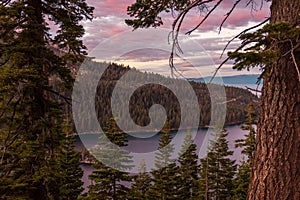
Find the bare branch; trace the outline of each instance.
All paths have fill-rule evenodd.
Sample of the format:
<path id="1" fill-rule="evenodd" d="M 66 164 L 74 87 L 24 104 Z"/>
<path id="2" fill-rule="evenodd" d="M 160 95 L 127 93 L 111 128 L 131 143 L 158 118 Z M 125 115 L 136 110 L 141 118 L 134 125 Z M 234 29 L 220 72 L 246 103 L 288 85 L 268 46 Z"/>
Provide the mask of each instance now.
<path id="1" fill-rule="evenodd" d="M 296 61 L 295 55 L 294 54 L 294 50 L 298 48 L 300 44 L 299 43 L 295 46 L 294 46 L 292 41 L 290 39 L 291 48 L 292 46 L 291 50 L 291 54 L 293 62 L 295 66 L 296 71 L 297 71 L 299 83 L 300 81 L 300 74 L 299 67 Z"/>
<path id="2" fill-rule="evenodd" d="M 209 82 L 210 84 L 212 82 L 215 77 L 217 73 L 220 69 L 229 59 L 229 57 L 227 57 L 217 68 L 214 73 Z"/>
<path id="3" fill-rule="evenodd" d="M 43 87 L 44 90 L 45 88 L 45 90 L 50 92 L 65 100 L 66 103 L 70 105 L 71 105 L 71 102 L 70 102 L 72 99 L 63 95 L 60 93 L 51 89 L 52 88 L 47 87 Z"/>
<path id="4" fill-rule="evenodd" d="M 264 4 L 264 0 L 261 0 L 260 6 L 260 10 L 262 10 Z"/>
<path id="5" fill-rule="evenodd" d="M 11 0 L 2 0 L 2 3 L 1 1 L 0 5 L 4 7 L 8 5 L 9 3 L 10 5 Z"/>
<path id="6" fill-rule="evenodd" d="M 300 42 L 299 44 L 297 40 L 297 44 L 295 47 L 292 40 L 291 39 L 287 39 L 278 41 L 280 39 L 271 38 L 274 40 L 274 44 L 277 44 L 289 42 L 291 46 L 291 49 L 283 54 L 281 56 L 278 60 L 279 60 L 283 57 L 288 56 L 286 55 L 291 54 L 292 60 L 294 65 L 297 72 L 299 83 L 300 81 L 300 73 L 298 64 L 297 64 L 294 52 L 300 45 Z"/>
<path id="7" fill-rule="evenodd" d="M 220 4 L 223 0 L 219 0 L 215 5 L 206 15 L 197 26 L 190 30 L 191 31 L 186 32 L 187 35 L 189 35 L 194 31 L 200 27 L 206 20 L 210 15 Z"/>
<path id="8" fill-rule="evenodd" d="M 210 83 L 212 82 L 215 77 L 217 73 L 220 69 L 230 58 L 228 56 L 217 68 L 214 73 L 209 82 Z M 242 43 L 241 46 L 240 46 L 233 52 L 237 52 L 242 49 L 247 45 L 250 43 L 254 42 L 258 42 L 256 41 L 246 41 Z"/>
<path id="9" fill-rule="evenodd" d="M 252 91 L 260 93 L 263 91 L 260 90 L 251 88 L 247 86 L 245 86 L 246 89 Z"/>
<path id="10" fill-rule="evenodd" d="M 222 102 L 216 104 L 225 104 L 237 101 L 239 99 L 243 97 L 241 96 L 237 96 L 239 97 L 233 98 L 232 99 Z"/>
<path id="11" fill-rule="evenodd" d="M 181 26 L 186 15 L 191 9 L 197 6 L 205 5 L 205 4 L 214 1 L 212 0 L 203 1 L 199 0 L 196 0 L 187 7 L 181 12 L 179 14 L 172 24 L 172 30 L 168 37 L 169 39 L 171 35 L 172 37 L 172 42 L 173 40 L 171 54 L 169 58 L 169 67 L 170 65 L 172 75 L 174 74 L 174 70 L 177 71 L 175 67 L 173 62 L 174 58 L 174 52 L 177 56 L 176 52 L 176 48 L 181 54 L 182 52 L 178 40 L 178 36 Z"/>
<path id="12" fill-rule="evenodd" d="M 227 20 L 228 18 L 231 14 L 235 8 L 240 2 L 242 0 L 237 0 L 234 4 L 231 9 L 226 15 L 226 16 L 223 20 L 220 26 L 219 27 L 219 35 L 220 33 L 223 25 Z"/>
<path id="13" fill-rule="evenodd" d="M 179 32 L 186 14 L 190 12 L 191 9 L 197 6 L 205 5 L 205 4 L 213 2 L 213 0 L 202 1 L 200 0 L 196 0 L 193 2 L 183 10 L 182 10 L 174 21 L 172 25 L 172 30 L 168 38 L 172 37 L 172 42 L 173 40 L 171 54 L 169 58 L 169 65 L 171 69 L 172 75 L 173 75 L 175 70 L 178 74 L 179 73 L 174 65 L 174 55 L 177 55 L 176 50 L 177 50 L 181 53 L 183 52 L 182 51 L 179 44 L 178 39 Z M 244 30 L 229 41 L 228 42 L 223 50 L 221 56 L 219 57 L 222 57 L 225 51 L 228 47 L 231 42 L 243 34 L 264 24 L 268 22 L 270 18 L 268 17 L 262 22 L 252 27 L 248 28 Z M 223 0 L 219 0 L 200 22 L 199 24 L 192 29 L 187 32 L 186 31 L 186 35 L 189 35 L 203 24 L 215 9 L 221 4 Z M 232 7 L 228 12 L 225 17 L 222 21 L 220 25 L 219 32 L 220 33 L 222 27 L 232 13 L 235 9 L 237 5 L 242 1 L 240 0 L 236 0 Z M 217 68 L 209 82 L 211 82 L 217 73 L 220 68 L 230 59 L 226 58 Z M 242 44 L 235 52 L 239 51 L 249 43 L 245 42 L 247 43 Z M 248 0 L 248 6 L 252 1 L 253 0 Z"/>
<path id="14" fill-rule="evenodd" d="M 249 0 L 246 5 L 247 6 L 249 6 L 251 3 L 251 13 L 253 13 L 253 11 L 257 11 L 256 6 L 257 8 L 257 3 L 253 0 Z"/>

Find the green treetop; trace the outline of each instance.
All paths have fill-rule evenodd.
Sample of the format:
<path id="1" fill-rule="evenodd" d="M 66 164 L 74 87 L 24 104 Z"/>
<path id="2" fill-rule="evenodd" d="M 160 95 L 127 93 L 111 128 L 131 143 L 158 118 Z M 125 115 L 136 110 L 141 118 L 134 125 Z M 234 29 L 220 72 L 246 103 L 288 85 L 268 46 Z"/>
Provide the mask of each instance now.
<path id="1" fill-rule="evenodd" d="M 196 145 L 193 143 L 192 136 L 190 132 L 191 131 L 187 131 L 180 155 L 179 160 L 178 158 L 179 166 L 179 170 L 178 168 L 179 175 L 179 179 L 178 198 L 181 199 L 198 199 L 199 197 L 199 173 L 198 156 L 196 152 Z"/>
<path id="2" fill-rule="evenodd" d="M 242 125 L 240 129 L 249 131 L 248 134 L 245 135 L 245 139 L 240 139 L 235 141 L 236 143 L 235 147 L 243 147 L 242 154 L 246 155 L 250 166 L 252 165 L 252 161 L 254 156 L 255 144 L 256 133 L 255 128 L 254 126 L 257 124 L 256 119 L 256 112 L 253 103 L 250 103 L 247 107 L 246 112 L 247 110 L 247 117 L 244 125 Z"/>
<path id="3" fill-rule="evenodd" d="M 89 177 L 93 182 L 93 184 L 89 186 L 89 190 L 87 195 L 87 199 L 112 199 L 114 200 L 121 199 L 119 200 L 126 199 L 129 192 L 129 188 L 125 186 L 124 182 L 131 182 L 132 178 L 127 172 L 121 170 L 128 170 L 133 166 L 129 164 L 132 162 L 131 157 L 127 151 L 122 149 L 122 147 L 127 146 L 126 134 L 119 130 L 114 119 L 110 119 L 107 125 L 104 130 L 105 135 L 100 136 L 99 141 L 99 145 L 92 149 L 92 153 L 97 160 L 93 166 L 95 169 Z M 118 146 L 117 148 L 114 148 L 114 144 Z"/>
<path id="4" fill-rule="evenodd" d="M 174 159 L 172 159 L 172 154 L 174 151 L 174 145 L 170 144 L 171 138 L 169 127 L 169 123 L 166 123 L 161 133 L 161 137 L 160 138 L 158 151 L 156 155 L 155 165 L 156 169 L 153 169 L 152 174 L 153 179 L 152 180 L 153 184 L 149 187 L 148 195 L 149 199 L 157 200 L 158 199 L 164 200 L 171 199 L 176 199 L 177 191 L 176 186 L 178 182 L 177 175 L 177 167 Z"/>
<path id="5" fill-rule="evenodd" d="M 219 200 L 226 199 L 231 199 L 233 195 L 234 183 L 233 181 L 236 169 L 235 160 L 231 160 L 229 157 L 233 155 L 233 151 L 230 151 L 228 147 L 228 142 L 226 138 L 228 134 L 224 130 L 220 131 L 220 128 L 216 128 L 216 136 L 215 134 L 216 139 L 211 142 L 208 153 L 206 158 L 201 159 L 200 178 L 200 199 L 215 199 Z"/>
<path id="6" fill-rule="evenodd" d="M 58 161 L 60 165 L 61 170 L 60 171 L 60 176 L 61 178 L 59 186 L 60 186 L 59 190 L 61 191 L 59 194 L 58 199 L 65 200 L 72 200 L 77 199 L 78 196 L 82 193 L 83 189 L 83 183 L 81 179 L 83 175 L 83 171 L 80 167 L 80 153 L 75 151 L 75 145 L 74 147 L 75 138 L 72 132 L 71 126 L 67 119 L 66 124 L 66 129 L 65 127 L 66 136 L 65 138 L 61 140 L 62 146 L 61 151 L 58 158 Z"/>
<path id="7" fill-rule="evenodd" d="M 130 189 L 130 193 L 128 199 L 133 200 L 142 200 L 149 199 L 148 195 L 148 191 L 151 185 L 151 180 L 152 180 L 150 176 L 146 171 L 146 165 L 144 160 L 142 160 L 138 174 L 134 176 L 133 182 Z"/>
<path id="8" fill-rule="evenodd" d="M 235 189 L 234 191 L 235 195 L 235 199 L 246 199 L 250 180 L 250 173 L 253 161 L 254 155 L 256 135 L 255 127 L 253 127 L 257 124 L 256 119 L 256 112 L 253 104 L 251 102 L 247 107 L 247 118 L 244 125 L 242 125 L 240 129 L 250 131 L 245 135 L 245 139 L 241 139 L 234 141 L 236 142 L 235 147 L 239 147 L 243 148 L 241 153 L 245 155 L 247 159 L 240 164 L 238 168 L 238 171 L 237 176 L 235 182 Z"/>

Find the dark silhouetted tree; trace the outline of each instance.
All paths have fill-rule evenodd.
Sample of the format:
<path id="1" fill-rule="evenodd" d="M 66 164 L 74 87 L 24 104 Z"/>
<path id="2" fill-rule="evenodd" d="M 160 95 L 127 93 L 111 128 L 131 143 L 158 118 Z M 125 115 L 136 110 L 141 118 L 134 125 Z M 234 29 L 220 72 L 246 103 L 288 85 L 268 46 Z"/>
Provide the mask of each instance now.
<path id="1" fill-rule="evenodd" d="M 235 147 L 239 147 L 243 148 L 241 153 L 247 156 L 247 161 L 251 167 L 253 159 L 255 147 L 256 131 L 254 125 L 255 127 L 257 123 L 256 120 L 256 112 L 253 104 L 251 102 L 247 107 L 246 112 L 247 110 L 247 117 L 244 125 L 242 125 L 240 129 L 250 131 L 245 135 L 245 139 L 241 139 L 234 141 L 236 142 Z"/>
<path id="2" fill-rule="evenodd" d="M 6 0 L 0 2 L 0 106 L 0 159 L 0 199 L 58 199 L 67 192 L 62 185 L 60 156 L 67 143 L 63 142 L 66 138 L 63 125 L 63 101 L 70 101 L 61 92 L 72 88 L 73 78 L 69 66 L 82 60 L 86 49 L 81 39 L 85 31 L 80 23 L 83 19 L 91 19 L 93 9 L 86 4 L 85 0 L 73 1 L 68 0 L 64 1 L 20 0 Z M 77 188 L 74 188 L 74 194 L 78 194 Z"/>

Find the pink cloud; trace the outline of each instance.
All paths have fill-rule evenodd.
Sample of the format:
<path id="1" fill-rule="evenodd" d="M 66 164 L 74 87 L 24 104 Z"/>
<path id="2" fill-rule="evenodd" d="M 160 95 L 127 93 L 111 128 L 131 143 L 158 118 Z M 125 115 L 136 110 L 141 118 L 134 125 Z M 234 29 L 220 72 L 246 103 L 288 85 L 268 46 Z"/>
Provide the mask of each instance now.
<path id="1" fill-rule="evenodd" d="M 246 7 L 247 1 L 244 0 L 240 2 L 236 8 L 236 12 L 235 10 L 228 19 L 224 26 L 230 26 L 230 27 L 247 25 L 249 21 L 260 21 L 269 15 L 267 10 L 269 5 L 265 3 L 262 9 L 263 10 L 259 10 L 261 5 L 260 0 L 254 1 L 256 4 L 257 12 L 251 12 L 250 6 Z M 92 0 L 88 0 L 89 4 L 95 7 L 95 11 L 94 13 L 95 17 L 114 16 L 122 17 L 123 22 L 127 18 L 129 18 L 126 13 L 127 13 L 127 7 L 134 3 L 136 0 L 104 0 L 98 1 Z M 203 30 L 213 30 L 218 28 L 225 15 L 232 7 L 236 0 L 226 0 L 221 3 L 219 7 L 215 11 L 203 25 L 201 28 Z M 192 17 L 188 17 L 182 27 L 184 30 L 188 30 L 192 27 L 196 26 L 199 22 L 201 20 L 196 12 L 194 12 Z M 169 14 L 162 13 L 161 16 L 163 17 L 164 23 L 163 27 L 167 28 L 171 27 L 174 18 Z M 115 24 L 111 24 L 112 28 Z M 212 8 L 213 4 L 209 7 Z"/>
<path id="2" fill-rule="evenodd" d="M 245 7 L 238 7 L 232 12 L 223 25 L 223 28 L 236 28 L 242 26 L 247 26 L 249 22 L 260 22 L 264 20 L 265 18 L 269 16 L 269 9 L 265 8 L 261 10 L 253 11 L 252 12 L 250 8 L 243 6 Z M 217 30 L 221 24 L 226 15 L 229 11 L 231 9 L 232 3 L 230 5 L 226 0 L 227 4 L 225 4 L 216 9 L 206 20 L 199 28 L 200 31 L 206 31 Z M 190 30 L 196 26 L 198 25 L 203 18 L 204 14 L 200 17 L 199 15 L 195 14 L 190 17 L 186 17 L 186 18 L 182 26 L 182 30 L 186 32 L 186 31 Z"/>
<path id="3" fill-rule="evenodd" d="M 92 48 L 97 45 L 96 43 L 126 30 L 130 30 L 132 28 L 125 25 L 125 19 L 130 17 L 127 15 L 127 7 L 134 3 L 136 0 L 102 0 L 98 1 L 94 0 L 87 0 L 88 4 L 95 7 L 94 16 L 97 18 L 91 23 L 85 23 L 86 31 L 89 34 L 84 38 L 88 47 Z M 234 29 L 241 26 L 246 26 L 250 22 L 260 22 L 269 16 L 268 4 L 265 3 L 261 11 L 260 8 L 260 0 L 257 0 L 257 12 L 251 12 L 250 8 L 246 6 L 247 1 L 243 0 L 236 8 L 236 9 L 227 20 L 223 27 Z M 215 11 L 199 29 L 199 31 L 204 32 L 214 30 L 212 31 L 217 31 L 221 23 L 225 16 L 224 15 L 229 11 L 236 0 L 226 0 L 221 3 L 219 8 L 215 10 Z M 199 16 L 199 12 L 195 11 L 188 15 L 183 24 L 181 29 L 184 33 L 196 26 L 204 16 Z M 162 13 L 161 16 L 163 17 L 164 23 L 163 27 L 170 29 L 174 19 L 169 13 Z"/>
<path id="4" fill-rule="evenodd" d="M 95 7 L 94 15 L 97 17 L 109 15 L 126 15 L 128 6 L 135 2 L 135 0 L 121 0 L 123 1 L 117 0 L 103 0 L 99 1 L 91 0 L 87 0 L 88 4 Z"/>

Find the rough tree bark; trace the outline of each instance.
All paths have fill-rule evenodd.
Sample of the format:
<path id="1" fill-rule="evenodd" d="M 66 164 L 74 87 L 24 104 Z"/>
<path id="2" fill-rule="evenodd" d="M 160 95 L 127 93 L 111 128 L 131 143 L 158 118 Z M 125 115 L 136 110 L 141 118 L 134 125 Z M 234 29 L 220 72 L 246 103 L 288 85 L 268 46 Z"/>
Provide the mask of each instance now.
<path id="1" fill-rule="evenodd" d="M 300 200 L 300 84 L 295 66 L 293 62 L 291 54 L 282 57 L 275 65 L 270 66 L 270 73 L 264 77 L 264 85 L 262 91 L 262 100 L 260 108 L 260 114 L 258 124 L 258 130 L 256 142 L 256 149 L 251 177 L 251 181 L 249 189 L 248 200 Z M 289 22 L 293 27 L 300 26 L 300 0 L 272 0 L 270 23 L 285 21 Z M 299 49 L 295 51 L 295 56 L 299 71 L 300 65 L 300 53 Z M 288 48 L 286 43 L 282 48 Z"/>

